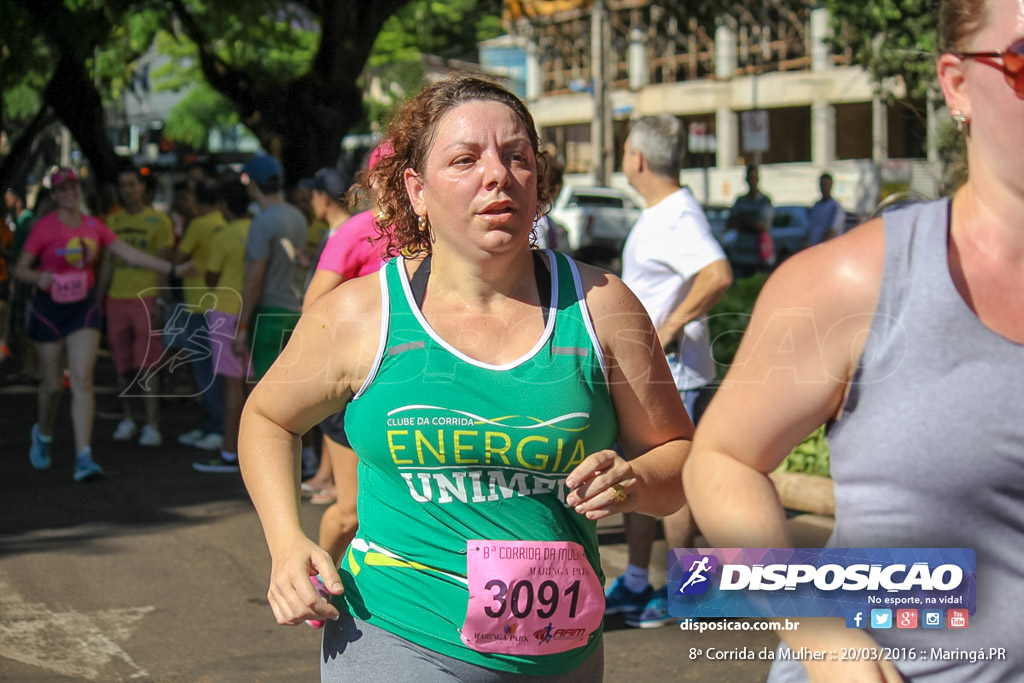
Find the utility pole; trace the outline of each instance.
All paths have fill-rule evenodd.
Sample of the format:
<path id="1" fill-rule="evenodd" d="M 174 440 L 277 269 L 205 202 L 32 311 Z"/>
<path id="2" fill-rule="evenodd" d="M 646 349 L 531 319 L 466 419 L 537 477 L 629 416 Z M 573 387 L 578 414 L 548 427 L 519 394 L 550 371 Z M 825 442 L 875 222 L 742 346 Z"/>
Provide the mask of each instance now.
<path id="1" fill-rule="evenodd" d="M 592 5 L 591 60 L 591 69 L 594 110 L 591 131 L 593 176 L 596 185 L 604 187 L 609 185 L 611 170 L 611 109 L 607 86 L 608 82 L 608 55 L 610 39 L 609 25 L 605 0 L 594 0 Z"/>

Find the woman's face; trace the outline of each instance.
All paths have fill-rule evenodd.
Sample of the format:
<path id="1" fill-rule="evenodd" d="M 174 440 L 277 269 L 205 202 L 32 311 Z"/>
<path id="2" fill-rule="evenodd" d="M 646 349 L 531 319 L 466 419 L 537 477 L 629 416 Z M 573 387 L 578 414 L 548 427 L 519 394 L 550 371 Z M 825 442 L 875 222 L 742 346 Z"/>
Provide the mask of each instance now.
<path id="1" fill-rule="evenodd" d="M 327 194 L 318 190 L 313 190 L 311 194 L 311 204 L 313 212 L 316 218 L 322 219 L 326 219 L 327 208 L 329 200 Z"/>
<path id="2" fill-rule="evenodd" d="M 74 211 L 80 209 L 81 197 L 81 188 L 78 180 L 67 180 L 53 189 L 52 194 L 57 204 L 58 208 L 67 211 Z"/>
<path id="3" fill-rule="evenodd" d="M 470 101 L 451 110 L 439 120 L 422 176 L 409 169 L 405 173 L 407 191 L 417 215 L 427 215 L 434 242 L 434 248 L 475 249 L 491 253 L 524 247 L 529 244 L 529 237 L 537 211 L 537 166 L 527 129 L 514 111 L 505 105 L 494 101 Z"/>

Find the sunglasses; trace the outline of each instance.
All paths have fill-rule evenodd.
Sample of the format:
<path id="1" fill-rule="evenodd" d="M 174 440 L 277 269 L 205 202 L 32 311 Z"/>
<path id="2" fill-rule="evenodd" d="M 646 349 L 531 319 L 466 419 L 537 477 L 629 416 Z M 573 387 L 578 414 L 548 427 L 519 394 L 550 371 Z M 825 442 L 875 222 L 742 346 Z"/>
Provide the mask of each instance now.
<path id="1" fill-rule="evenodd" d="M 962 59 L 980 58 L 1003 59 L 1002 69 L 1007 83 L 1015 92 L 1018 97 L 1024 99 L 1024 37 L 1013 42 L 1005 50 L 989 52 L 953 52 L 954 55 Z"/>

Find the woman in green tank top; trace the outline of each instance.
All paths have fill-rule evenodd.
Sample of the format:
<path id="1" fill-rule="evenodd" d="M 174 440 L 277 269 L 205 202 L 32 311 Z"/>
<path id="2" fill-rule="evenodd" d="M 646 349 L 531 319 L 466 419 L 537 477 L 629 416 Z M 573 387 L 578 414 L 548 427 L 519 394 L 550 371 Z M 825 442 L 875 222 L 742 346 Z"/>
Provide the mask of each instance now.
<path id="1" fill-rule="evenodd" d="M 387 131 L 395 153 L 377 164 L 368 180 L 377 188 L 390 261 L 379 274 L 350 280 L 322 298 L 302 318 L 285 350 L 248 400 L 242 420 L 239 461 L 273 556 L 269 602 L 280 625 L 327 618 L 321 663 L 324 680 L 385 675 L 390 666 L 402 679 L 436 680 L 443 669 L 458 680 L 515 680 L 541 675 L 560 681 L 600 679 L 603 594 L 595 521 L 618 512 L 668 515 L 684 503 L 680 473 L 694 429 L 678 397 L 653 326 L 641 304 L 617 277 L 551 252 L 534 252 L 529 245 L 535 217 L 549 206 L 544 177 L 547 166 L 531 115 L 519 99 L 492 81 L 459 74 L 427 88 L 402 109 Z M 329 554 L 304 535 L 299 523 L 295 458 L 301 433 L 347 404 L 346 431 L 359 458 L 358 535 L 342 557 L 340 574 Z M 319 573 L 334 599 L 318 597 L 309 579 Z M 626 457 L 611 449 L 617 441 Z"/>

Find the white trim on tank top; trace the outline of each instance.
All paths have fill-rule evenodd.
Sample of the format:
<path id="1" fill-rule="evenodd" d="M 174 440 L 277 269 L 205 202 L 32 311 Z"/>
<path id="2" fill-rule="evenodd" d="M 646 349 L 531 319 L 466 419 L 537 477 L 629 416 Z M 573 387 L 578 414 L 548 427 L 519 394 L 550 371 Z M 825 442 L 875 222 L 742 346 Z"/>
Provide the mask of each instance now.
<path id="1" fill-rule="evenodd" d="M 359 398 L 369 387 L 379 370 L 385 351 L 389 328 L 390 314 L 390 298 L 387 283 L 386 271 L 387 263 L 378 270 L 381 290 L 381 314 L 380 337 L 375 357 L 369 373 L 360 388 L 353 396 L 350 402 Z"/>
<path id="2" fill-rule="evenodd" d="M 550 339 L 553 333 L 558 303 L 559 288 L 555 258 L 549 250 L 543 250 L 548 259 L 552 277 L 550 312 L 544 331 L 533 347 L 522 356 L 508 363 L 496 365 L 474 359 L 460 351 L 443 339 L 426 320 L 419 307 L 415 302 L 402 256 L 396 257 L 399 276 L 406 300 L 423 330 L 443 348 L 460 360 L 480 368 L 496 371 L 505 371 L 513 369 L 534 358 Z"/>

